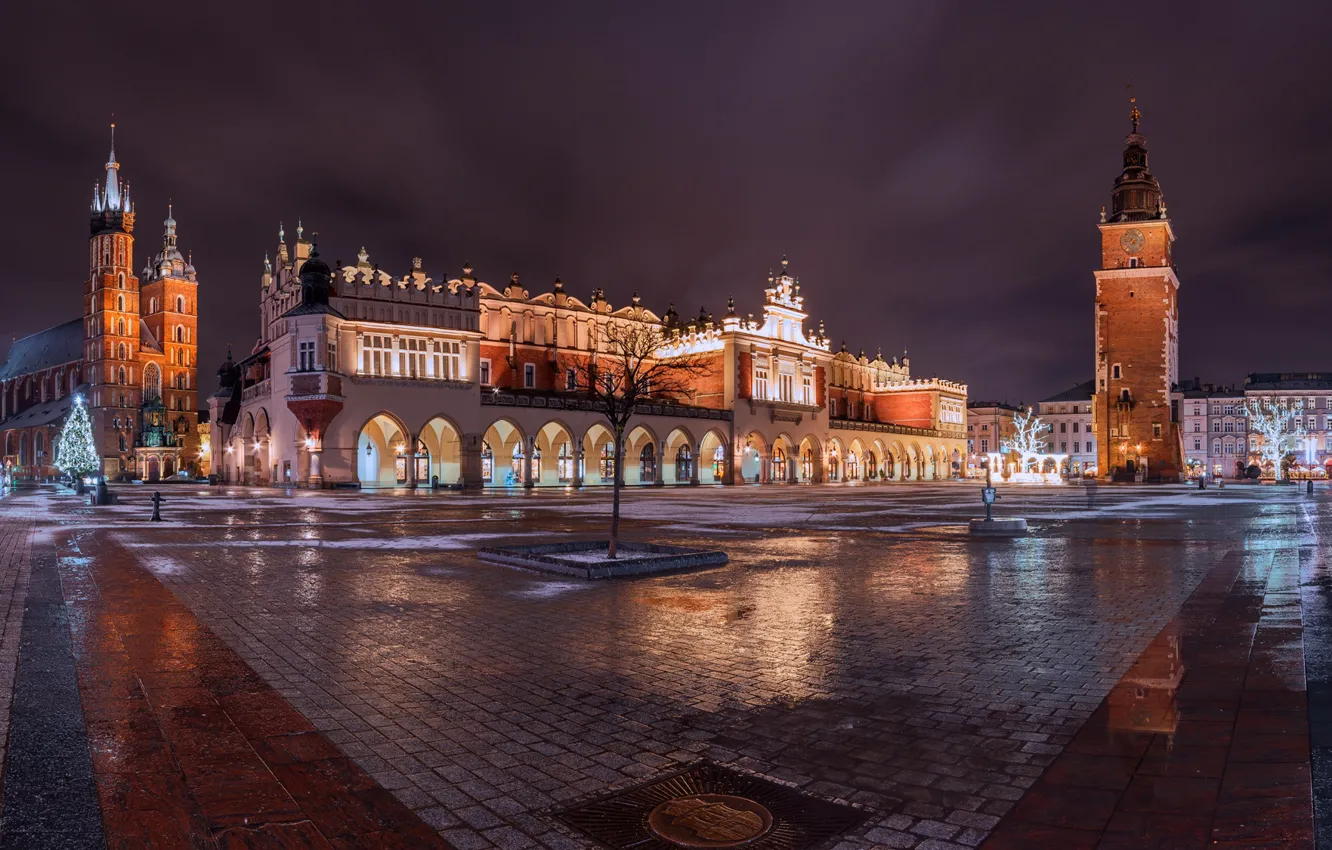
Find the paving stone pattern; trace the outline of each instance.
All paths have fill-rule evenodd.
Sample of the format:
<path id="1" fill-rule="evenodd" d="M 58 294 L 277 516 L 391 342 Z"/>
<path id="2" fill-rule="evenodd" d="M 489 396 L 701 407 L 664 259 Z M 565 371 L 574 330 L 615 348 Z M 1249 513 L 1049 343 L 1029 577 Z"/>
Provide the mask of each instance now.
<path id="1" fill-rule="evenodd" d="M 7 749 L 15 671 L 18 658 L 24 606 L 29 582 L 32 523 L 25 509 L 14 507 L 6 510 L 4 521 L 0 523 L 0 748 Z"/>
<path id="2" fill-rule="evenodd" d="M 735 512 L 733 491 L 639 498 L 627 533 L 651 541 L 709 546 L 724 538 L 733 563 L 722 570 L 596 585 L 552 579 L 478 563 L 468 549 L 515 535 L 594 534 L 601 526 L 594 500 L 402 500 L 321 496 L 266 500 L 261 510 L 237 497 L 210 512 L 206 503 L 176 508 L 187 529 L 134 527 L 115 536 L 345 753 L 458 847 L 587 846 L 549 815 L 554 809 L 704 757 L 864 807 L 873 816 L 840 847 L 975 847 L 1032 785 L 1201 580 L 1235 546 L 1236 522 L 1250 522 L 1255 538 L 1288 533 L 1285 515 L 1256 516 L 1257 498 L 1229 491 L 1201 516 L 1193 506 L 1132 491 L 1100 494 L 1097 509 L 1088 512 L 1080 494 L 1012 494 L 1006 503 L 1052 519 L 1028 541 L 974 543 L 944 527 L 974 514 L 970 491 L 942 488 L 743 493 L 762 507 Z M 920 535 L 881 534 L 877 526 L 915 523 Z M 795 514 L 819 517 L 801 528 Z"/>

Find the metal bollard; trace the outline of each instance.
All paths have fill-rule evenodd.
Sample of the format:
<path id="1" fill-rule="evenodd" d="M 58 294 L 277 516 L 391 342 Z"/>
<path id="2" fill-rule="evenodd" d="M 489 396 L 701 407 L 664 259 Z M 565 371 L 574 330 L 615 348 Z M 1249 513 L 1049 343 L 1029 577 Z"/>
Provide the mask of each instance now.
<path id="1" fill-rule="evenodd" d="M 160 506 L 162 499 L 160 492 L 154 491 L 152 496 L 153 508 L 153 512 L 151 517 L 151 521 L 163 521 L 160 512 Z"/>
<path id="2" fill-rule="evenodd" d="M 1308 478 L 1306 482 L 1306 493 L 1313 496 L 1314 490 L 1314 482 L 1312 478 Z"/>

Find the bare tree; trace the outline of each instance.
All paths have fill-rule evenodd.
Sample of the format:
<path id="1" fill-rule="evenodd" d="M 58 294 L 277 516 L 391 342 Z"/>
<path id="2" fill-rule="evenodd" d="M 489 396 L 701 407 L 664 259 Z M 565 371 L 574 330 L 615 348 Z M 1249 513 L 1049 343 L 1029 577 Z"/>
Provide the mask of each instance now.
<path id="1" fill-rule="evenodd" d="M 600 338 L 593 342 L 592 357 L 568 361 L 563 365 L 576 377 L 576 388 L 591 401 L 593 409 L 606 419 L 614 438 L 613 501 L 608 557 L 616 559 L 624 462 L 624 440 L 639 405 L 651 401 L 679 402 L 692 398 L 696 378 L 704 369 L 704 363 L 695 355 L 669 351 L 669 344 L 660 327 L 649 323 L 633 321 L 613 321 L 600 327 Z"/>

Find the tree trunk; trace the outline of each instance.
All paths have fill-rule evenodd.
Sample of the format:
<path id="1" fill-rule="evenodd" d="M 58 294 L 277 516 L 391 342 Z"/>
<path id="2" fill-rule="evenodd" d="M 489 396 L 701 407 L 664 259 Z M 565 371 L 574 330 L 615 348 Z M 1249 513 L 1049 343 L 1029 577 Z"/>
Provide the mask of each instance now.
<path id="1" fill-rule="evenodd" d="M 615 447 L 614 454 L 612 518 L 609 545 L 609 559 L 617 559 L 617 544 L 620 514 L 620 504 L 622 480 L 623 445 L 623 428 L 617 428 L 615 432 Z"/>

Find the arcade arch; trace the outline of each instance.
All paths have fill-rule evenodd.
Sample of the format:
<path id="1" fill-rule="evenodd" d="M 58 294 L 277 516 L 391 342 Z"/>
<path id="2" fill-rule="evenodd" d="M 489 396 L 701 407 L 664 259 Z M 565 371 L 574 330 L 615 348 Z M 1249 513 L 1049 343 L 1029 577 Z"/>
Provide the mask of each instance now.
<path id="1" fill-rule="evenodd" d="M 363 488 L 404 486 L 408 479 L 408 448 L 413 445 L 406 427 L 394 416 L 384 411 L 371 417 L 358 431 L 357 446 L 357 460 L 358 480 Z"/>
<path id="2" fill-rule="evenodd" d="M 519 427 L 509 419 L 500 419 L 491 424 L 484 433 L 481 449 L 481 476 L 483 485 L 497 487 L 523 486 L 525 482 L 525 438 Z"/>
<path id="3" fill-rule="evenodd" d="M 461 482 L 461 431 L 452 420 L 441 414 L 431 418 L 422 427 L 418 438 L 415 462 L 417 467 L 416 479 L 418 486 L 428 486 L 437 483 L 442 486 L 454 485 Z"/>
<path id="4" fill-rule="evenodd" d="M 661 478 L 665 484 L 687 484 L 697 481 L 696 473 L 696 444 L 691 434 L 682 427 L 677 427 L 667 435 L 660 460 L 663 465 Z"/>
<path id="5" fill-rule="evenodd" d="M 699 449 L 696 454 L 696 462 L 699 482 L 705 484 L 720 484 L 726 482 L 729 471 L 729 454 L 727 440 L 716 429 L 706 432 L 699 444 Z"/>
<path id="6" fill-rule="evenodd" d="M 553 420 L 544 424 L 535 434 L 532 467 L 533 483 L 538 486 L 559 486 L 572 484 L 576 477 L 576 445 L 572 430 L 562 422 Z"/>

